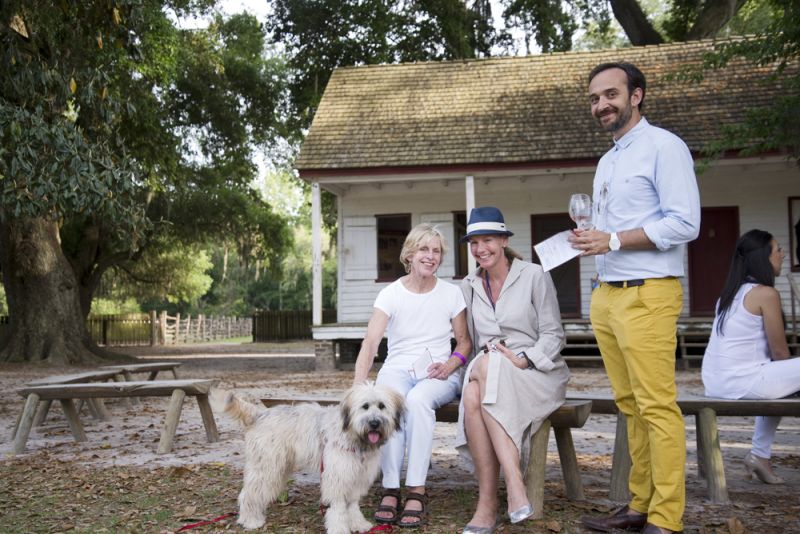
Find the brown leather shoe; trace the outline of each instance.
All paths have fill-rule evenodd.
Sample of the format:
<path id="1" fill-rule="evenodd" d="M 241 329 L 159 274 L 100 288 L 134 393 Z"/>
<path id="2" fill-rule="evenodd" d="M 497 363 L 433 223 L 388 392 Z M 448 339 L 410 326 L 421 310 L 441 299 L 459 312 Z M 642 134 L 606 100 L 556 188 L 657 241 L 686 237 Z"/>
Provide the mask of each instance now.
<path id="1" fill-rule="evenodd" d="M 640 531 L 647 523 L 647 514 L 628 515 L 629 506 L 625 505 L 610 516 L 602 517 L 595 517 L 585 516 L 581 518 L 581 522 L 584 527 L 594 530 L 604 532 L 610 532 L 614 530 L 623 530 Z"/>

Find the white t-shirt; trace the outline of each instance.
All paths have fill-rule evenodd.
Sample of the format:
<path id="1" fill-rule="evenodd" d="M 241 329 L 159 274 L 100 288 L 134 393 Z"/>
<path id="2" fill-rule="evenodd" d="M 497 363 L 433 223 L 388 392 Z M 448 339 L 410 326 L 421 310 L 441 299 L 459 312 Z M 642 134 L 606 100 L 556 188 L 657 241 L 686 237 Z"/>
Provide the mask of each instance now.
<path id="1" fill-rule="evenodd" d="M 739 289 L 733 300 L 724 322 L 724 335 L 717 333 L 718 314 L 713 323 L 711 336 L 702 361 L 702 370 L 701 374 L 705 389 L 706 396 L 719 398 L 738 399 L 744 396 L 749 391 L 759 375 L 761 366 L 770 362 L 769 349 L 762 316 L 753 315 L 744 306 L 744 298 L 757 284 L 745 283 Z"/>
<path id="2" fill-rule="evenodd" d="M 453 336 L 451 320 L 464 310 L 466 305 L 460 288 L 450 283 L 438 279 L 432 291 L 420 294 L 409 291 L 399 279 L 381 290 L 373 306 L 384 312 L 389 318 L 386 334 L 388 339 L 388 354 L 384 366 L 410 369 L 415 361 L 429 351 L 434 362 L 442 362 L 447 360 L 451 353 L 450 341 Z"/>

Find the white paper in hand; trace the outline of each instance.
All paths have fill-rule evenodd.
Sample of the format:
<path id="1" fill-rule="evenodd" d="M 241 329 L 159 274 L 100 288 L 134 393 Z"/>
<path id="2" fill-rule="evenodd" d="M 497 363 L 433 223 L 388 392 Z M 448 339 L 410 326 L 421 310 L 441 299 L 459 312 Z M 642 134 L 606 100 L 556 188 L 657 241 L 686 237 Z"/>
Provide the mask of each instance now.
<path id="1" fill-rule="evenodd" d="M 539 258 L 544 271 L 548 271 L 560 265 L 581 254 L 580 250 L 573 248 L 571 243 L 567 239 L 572 232 L 571 230 L 566 230 L 556 234 L 545 240 L 535 245 L 534 248 Z"/>
<path id="2" fill-rule="evenodd" d="M 427 377 L 429 373 L 428 368 L 434 363 L 430 351 L 426 348 L 423 355 L 413 362 L 411 372 L 418 381 Z"/>

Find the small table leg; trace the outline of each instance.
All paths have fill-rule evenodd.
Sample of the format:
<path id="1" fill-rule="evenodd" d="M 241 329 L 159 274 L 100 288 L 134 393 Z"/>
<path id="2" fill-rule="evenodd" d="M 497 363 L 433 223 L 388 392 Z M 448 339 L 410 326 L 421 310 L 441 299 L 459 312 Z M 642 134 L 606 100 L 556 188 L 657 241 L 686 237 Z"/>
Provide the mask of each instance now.
<path id="1" fill-rule="evenodd" d="M 696 422 L 698 437 L 698 446 L 701 450 L 702 460 L 708 486 L 708 497 L 711 502 L 717 504 L 726 504 L 730 502 L 727 488 L 716 420 L 716 412 L 710 408 L 701 408 L 696 417 Z"/>
<path id="2" fill-rule="evenodd" d="M 207 441 L 211 443 L 219 441 L 219 436 L 210 404 L 208 399 L 208 395 L 197 395 L 197 400 L 207 436 Z"/>
<path id="3" fill-rule="evenodd" d="M 617 415 L 616 432 L 612 463 L 612 469 L 609 495 L 609 499 L 614 502 L 629 502 L 630 498 L 629 485 L 629 479 L 631 467 L 631 460 L 629 452 L 627 434 L 627 423 L 625 415 L 620 412 Z"/>
<path id="4" fill-rule="evenodd" d="M 74 438 L 76 442 L 85 442 L 87 439 L 84 431 L 77 411 L 71 399 L 61 399 L 60 403 L 68 422 Z"/>
<path id="5" fill-rule="evenodd" d="M 32 427 L 35 414 L 39 400 L 39 395 L 31 392 L 26 399 L 22 414 L 20 418 L 19 424 L 14 437 L 14 453 L 18 454 L 24 451 L 30 431 Z"/>
<path id="6" fill-rule="evenodd" d="M 168 409 L 164 428 L 163 428 L 157 453 L 162 454 L 172 451 L 173 442 L 182 409 L 182 404 L 185 397 L 185 392 L 179 389 L 175 389 L 172 394 Z"/>
<path id="7" fill-rule="evenodd" d="M 35 416 L 33 426 L 41 426 L 45 421 L 52 403 L 52 399 L 48 399 L 40 402 Z"/>
<path id="8" fill-rule="evenodd" d="M 543 509 L 544 495 L 544 484 L 547 454 L 547 448 L 551 424 L 549 420 L 544 420 L 539 428 L 531 438 L 530 447 L 530 451 L 526 473 L 525 481 L 528 498 L 534 511 L 533 518 L 540 519 L 544 517 Z"/>
<path id="9" fill-rule="evenodd" d="M 582 500 L 585 498 L 573 441 L 570 428 L 554 428 L 554 432 L 556 439 L 565 486 L 567 497 L 571 500 Z"/>

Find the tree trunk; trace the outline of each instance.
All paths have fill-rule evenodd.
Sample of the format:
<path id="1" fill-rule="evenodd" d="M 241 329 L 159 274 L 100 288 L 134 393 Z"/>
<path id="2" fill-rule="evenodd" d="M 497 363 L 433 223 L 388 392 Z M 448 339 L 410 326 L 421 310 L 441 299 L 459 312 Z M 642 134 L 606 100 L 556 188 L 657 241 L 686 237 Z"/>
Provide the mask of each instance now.
<path id="1" fill-rule="evenodd" d="M 702 9 L 687 36 L 687 40 L 696 40 L 715 37 L 720 30 L 734 17 L 744 4 L 746 0 L 719 0 L 713 1 L 705 2 Z"/>
<path id="2" fill-rule="evenodd" d="M 661 44 L 664 40 L 648 20 L 645 14 L 636 0 L 609 0 L 615 17 L 622 27 L 631 42 L 635 46 L 639 46 L 657 44 Z"/>
<path id="3" fill-rule="evenodd" d="M 89 349 L 92 343 L 85 325 L 85 318 L 81 308 L 78 286 L 75 275 L 61 248 L 58 222 L 42 218 L 26 218 L 13 219 L 0 212 L 0 263 L 3 267 L 3 277 L 9 309 L 9 323 L 0 353 L 0 361 L 21 361 L 78 364 L 104 360 Z"/>

